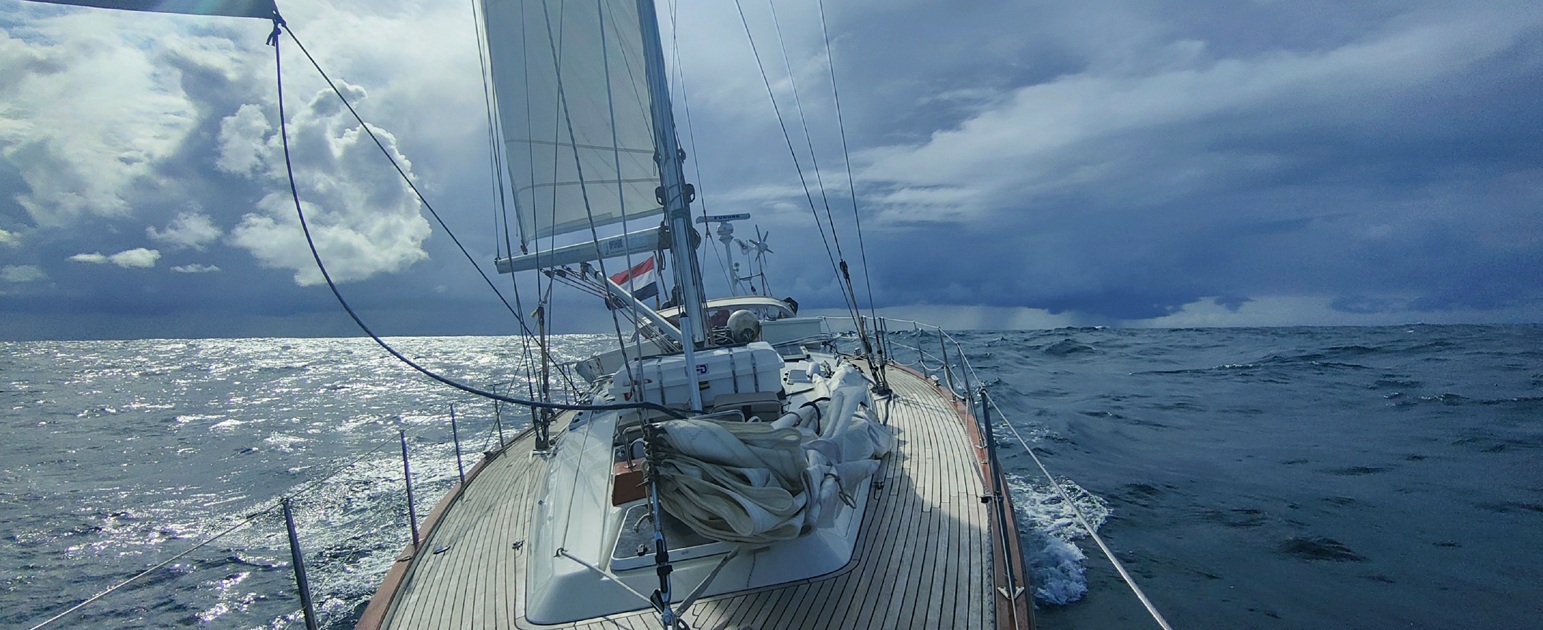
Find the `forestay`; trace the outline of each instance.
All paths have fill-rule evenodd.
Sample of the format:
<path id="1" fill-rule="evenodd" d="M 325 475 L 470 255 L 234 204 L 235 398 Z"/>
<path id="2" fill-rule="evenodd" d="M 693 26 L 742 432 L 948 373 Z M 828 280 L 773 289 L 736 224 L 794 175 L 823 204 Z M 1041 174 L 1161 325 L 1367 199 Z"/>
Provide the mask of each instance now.
<path id="1" fill-rule="evenodd" d="M 484 12 L 494 89 L 510 179 L 515 184 L 515 203 L 522 247 L 536 239 L 577 232 L 588 236 L 589 229 L 662 213 L 654 192 L 659 183 L 637 5 L 632 2 L 567 2 L 551 0 L 488 0 Z M 627 226 L 634 231 L 644 225 Z"/>

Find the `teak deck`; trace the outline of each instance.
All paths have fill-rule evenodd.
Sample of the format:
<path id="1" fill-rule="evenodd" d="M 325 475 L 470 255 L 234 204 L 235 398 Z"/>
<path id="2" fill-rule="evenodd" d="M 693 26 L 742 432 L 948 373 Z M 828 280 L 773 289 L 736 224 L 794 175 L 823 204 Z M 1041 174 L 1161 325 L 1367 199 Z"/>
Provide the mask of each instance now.
<path id="1" fill-rule="evenodd" d="M 1002 571 L 1016 569 L 1013 582 L 1024 587 L 1020 562 L 1002 562 L 1001 544 L 1017 545 L 1016 535 L 996 538 L 995 511 L 982 475 L 984 458 L 973 423 L 961 420 L 962 411 L 934 385 L 913 372 L 889 369 L 892 396 L 876 399 L 878 417 L 896 430 L 897 448 L 884 462 L 870 490 L 873 494 L 852 562 L 830 575 L 752 591 L 701 599 L 682 618 L 697 630 L 720 628 L 1033 628 L 1027 591 L 1009 597 Z M 416 630 L 476 628 L 660 628 L 658 616 L 648 609 L 559 626 L 539 626 L 525 622 L 522 577 L 529 515 L 544 468 L 528 454 L 531 438 L 527 435 L 480 465 L 459 496 L 452 491 L 430 517 L 422 554 L 404 553 L 361 619 L 359 628 L 400 628 Z"/>

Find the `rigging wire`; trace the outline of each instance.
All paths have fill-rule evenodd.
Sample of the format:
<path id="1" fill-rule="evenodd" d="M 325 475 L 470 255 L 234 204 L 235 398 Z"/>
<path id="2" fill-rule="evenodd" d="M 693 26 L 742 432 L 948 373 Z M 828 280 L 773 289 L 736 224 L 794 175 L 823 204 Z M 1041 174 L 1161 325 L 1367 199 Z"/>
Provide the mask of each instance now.
<path id="1" fill-rule="evenodd" d="M 987 400 L 1042 473 L 1059 494 L 1064 504 L 1070 508 L 1078 522 L 1100 549 L 1158 625 L 1165 630 L 1172 630 L 1172 628 L 1112 551 L 1082 513 L 1080 509 L 1060 483 L 1048 470 L 1035 451 L 1012 423 L 1006 420 L 1008 416 L 989 396 Z M 975 370 L 968 360 L 959 342 L 940 327 L 932 326 L 938 329 L 940 336 L 945 336 L 958 352 L 960 361 L 959 370 L 968 377 L 975 374 Z M 919 322 L 911 321 L 913 325 Z"/>
<path id="2" fill-rule="evenodd" d="M 497 130 L 494 119 L 494 107 L 482 23 L 478 6 L 480 0 L 470 0 L 479 65 L 479 78 L 481 79 L 487 128 L 490 173 L 492 182 L 494 231 L 495 259 L 508 243 L 508 232 L 507 225 L 500 225 L 500 219 L 507 220 L 507 211 L 503 178 L 499 175 L 502 169 L 498 147 Z M 501 244 L 499 237 L 500 227 L 505 236 Z"/>
<path id="3" fill-rule="evenodd" d="M 623 235 L 630 233 L 627 219 L 625 185 L 621 165 L 621 153 L 614 94 L 611 79 L 610 49 L 606 44 L 605 0 L 596 0 L 602 55 L 603 74 L 606 78 L 606 100 L 610 121 L 613 167 L 616 172 L 616 191 Z M 627 345 L 616 317 L 618 309 L 609 309 L 616 328 L 618 345 L 623 348 L 623 356 L 630 381 L 633 376 L 632 366 L 625 351 Z M 631 272 L 635 267 L 631 248 L 626 248 L 624 257 L 629 281 L 624 289 L 630 296 Z M 635 327 L 641 316 L 637 307 L 639 301 L 629 301 L 630 318 Z M 635 345 L 634 352 L 638 356 L 642 355 L 642 336 L 634 334 Z M 598 238 L 592 215 L 590 221 L 591 232 Z M 625 55 L 621 55 L 629 77 L 634 76 L 625 62 Z M 607 276 L 598 280 L 603 286 L 609 280 Z M 577 148 L 574 154 L 577 160 Z"/>
<path id="4" fill-rule="evenodd" d="M 840 291 L 848 311 L 858 329 L 864 357 L 875 374 L 881 391 L 888 391 L 887 380 L 884 373 L 882 357 L 875 357 L 875 351 L 882 353 L 882 343 L 875 344 L 870 339 L 855 294 L 847 262 L 842 258 L 838 265 L 836 260 L 839 256 L 839 237 L 835 234 L 835 226 L 832 219 L 831 228 L 838 253 L 832 254 L 831 243 L 826 240 L 824 228 L 819 221 L 819 215 L 785 121 L 778 106 L 766 71 L 754 42 L 741 0 L 734 0 L 758 67 L 788 148 L 791 154 L 809 205 L 833 268 L 837 275 L 838 286 L 844 286 L 844 291 Z M 831 216 L 827 201 L 827 218 Z M 778 34 L 780 43 L 780 28 Z"/>
<path id="5" fill-rule="evenodd" d="M 416 186 L 374 131 L 366 122 L 289 27 L 281 23 L 282 30 L 287 33 L 359 124 L 361 128 L 373 141 L 419 201 L 445 231 L 448 236 L 511 313 L 518 317 L 518 311 L 497 288 L 489 277 L 466 248 Z"/>
<path id="6" fill-rule="evenodd" d="M 538 341 L 541 356 L 540 381 L 541 398 L 547 400 L 551 399 L 550 365 L 551 357 L 545 325 L 549 312 L 551 292 L 554 286 L 551 277 L 546 278 L 546 287 L 542 290 L 543 274 L 536 274 L 538 299 L 534 314 L 538 319 L 540 334 Z M 531 222 L 534 234 L 529 235 L 535 249 L 535 267 L 541 268 L 542 254 L 539 209 L 533 207 L 531 211 Z M 554 123 L 552 130 L 552 173 L 557 173 L 560 161 L 561 133 Z M 550 219 L 547 225 L 555 229 L 557 208 L 558 186 L 552 186 L 549 210 Z M 528 92 L 530 75 L 528 37 L 522 37 L 522 60 L 526 64 L 525 73 Z M 528 144 L 530 180 L 533 184 L 536 180 L 535 142 Z M 529 107 L 526 107 L 527 138 L 535 139 L 534 117 Z M 520 3 L 522 25 L 529 24 L 525 9 L 528 3 Z M 557 75 L 561 75 L 561 58 L 554 58 L 554 69 Z M 525 234 L 521 224 L 522 252 L 526 251 Z M 549 18 L 546 23 L 550 47 L 556 44 L 550 40 Z M 532 201 L 535 206 L 536 191 L 532 189 Z M 547 12 L 546 4 L 542 3 L 543 15 Z M 548 236 L 549 242 L 555 243 L 555 237 Z M 515 190 L 515 198 L 518 203 L 519 190 Z M 559 11 L 565 10 L 567 5 L 563 4 Z M 522 33 L 528 35 L 528 29 Z"/>
<path id="7" fill-rule="evenodd" d="M 516 398 L 486 391 L 439 374 L 416 363 L 388 344 L 364 322 L 343 296 L 323 263 L 305 217 L 294 174 L 288 137 L 284 103 L 281 58 L 277 37 L 270 37 L 270 43 L 275 49 L 279 126 L 290 190 L 298 218 L 314 261 L 332 293 L 342 307 L 359 328 L 383 349 L 409 367 L 440 383 L 471 394 L 513 404 L 555 410 L 598 411 L 632 409 L 647 409 L 662 412 L 677 418 L 688 418 L 688 414 L 659 404 L 647 402 L 634 402 L 603 404 L 574 404 Z M 299 46 L 320 73 L 321 69 L 288 27 L 279 21 L 278 25 Z"/>
<path id="8" fill-rule="evenodd" d="M 501 127 L 496 105 L 496 95 L 492 88 L 488 63 L 485 32 L 479 9 L 480 0 L 471 0 L 473 27 L 476 39 L 488 134 L 491 175 L 494 186 L 494 229 L 495 260 L 501 247 L 511 259 L 514 254 L 509 228 L 507 196 L 503 173 L 505 166 L 503 147 L 498 137 L 498 131 Z M 528 331 L 516 273 L 510 272 L 510 277 L 515 305 L 515 314 L 523 329 Z M 530 335 L 520 335 L 521 354 L 527 366 L 534 364 L 535 360 L 530 345 Z M 527 397 L 535 398 L 534 384 L 525 378 Z M 512 391 L 515 385 L 512 379 L 506 391 Z M 502 234 L 502 244 L 499 243 L 500 226 Z"/>
<path id="9" fill-rule="evenodd" d="M 768 7 L 783 60 L 795 106 L 810 155 L 811 163 L 820 197 L 825 210 L 826 219 L 831 231 L 837 257 L 844 260 L 844 256 L 839 239 L 839 233 L 835 225 L 827 191 L 823 181 L 823 176 L 819 168 L 817 154 L 814 147 L 811 134 L 796 84 L 796 80 L 775 8 L 774 3 L 768 0 Z"/>
<path id="10" fill-rule="evenodd" d="M 550 13 L 543 3 L 543 12 L 548 35 L 549 46 L 558 70 L 556 74 L 557 92 L 562 119 L 565 124 L 572 152 L 580 192 L 586 214 L 589 229 L 597 258 L 596 262 L 602 275 L 609 277 L 599 245 L 599 237 L 583 169 L 583 164 L 577 146 L 578 139 L 574 132 L 572 117 L 563 83 L 559 48 L 552 34 L 552 25 Z M 628 356 L 626 342 L 615 310 L 609 310 L 618 345 L 622 351 L 622 357 L 630 379 L 632 372 L 631 362 Z M 605 30 L 603 19 L 603 0 L 597 0 L 597 17 L 600 17 L 600 33 L 603 50 Z M 613 108 L 611 126 L 614 133 L 615 126 L 614 109 Z M 608 100 L 610 97 L 610 86 L 607 80 Z M 559 25 L 563 24 L 559 16 Z"/>
<path id="11" fill-rule="evenodd" d="M 101 591 L 89 598 L 51 617 L 32 626 L 29 630 L 39 630 L 89 605 L 210 544 L 248 525 L 282 506 L 282 502 L 249 514 L 243 519 L 233 525 L 154 565 Z M 333 468 L 330 473 L 314 478 L 308 483 L 286 494 L 287 498 L 297 497 L 308 493 L 322 484 L 335 478 L 344 471 L 354 466 L 388 446 L 395 445 L 396 441 L 384 441 L 374 448 L 364 452 L 345 464 Z"/>
<path id="12" fill-rule="evenodd" d="M 511 313 L 515 315 L 522 331 L 528 337 L 536 336 L 527 324 L 519 309 L 510 302 L 497 287 L 437 212 L 386 148 L 384 144 L 335 84 L 319 63 L 287 25 L 280 22 L 284 32 L 288 34 L 324 80 L 379 149 L 417 198 L 435 219 L 488 286 Z M 570 380 L 569 387 L 573 386 Z"/>
<path id="13" fill-rule="evenodd" d="M 674 77 L 678 83 L 687 133 L 687 138 L 691 151 L 691 155 L 698 156 L 683 66 L 678 41 L 679 28 L 677 18 L 678 0 L 670 0 L 671 50 L 675 70 Z M 735 295 L 737 287 L 731 270 L 732 260 L 725 261 L 724 255 L 715 247 L 709 245 L 705 247 L 712 251 L 724 276 L 729 295 Z M 702 220 L 709 216 L 705 194 L 699 191 L 697 197 Z M 701 165 L 702 161 L 699 155 L 692 163 L 697 182 L 702 182 Z M 703 220 L 704 242 L 709 235 L 705 232 L 710 224 Z"/>
<path id="14" fill-rule="evenodd" d="M 823 224 L 819 220 L 818 212 L 813 201 L 813 197 L 794 146 L 786 123 L 778 105 L 766 71 L 761 59 L 740 0 L 734 0 L 748 40 L 784 138 L 791 155 L 810 209 L 815 218 L 816 225 L 833 271 L 837 271 L 839 283 L 839 266 Z M 843 299 L 847 304 L 848 310 L 856 314 L 855 306 L 843 291 Z"/>
<path id="15" fill-rule="evenodd" d="M 823 0 L 817 0 L 817 4 L 831 83 L 834 107 L 837 119 L 842 148 L 844 163 L 848 181 L 856 232 L 857 233 L 863 276 L 868 298 L 870 317 L 877 319 L 876 307 L 874 300 L 863 232 L 855 189 L 855 181 L 852 171 L 848 141 L 844 126 L 844 122 L 834 68 L 834 62 L 831 43 L 824 9 Z"/>
<path id="16" fill-rule="evenodd" d="M 236 524 L 145 570 L 109 587 L 87 599 L 31 627 L 30 630 L 39 630 L 100 599 L 222 538 L 248 525 L 259 518 L 273 511 L 279 505 L 274 505 L 250 515 Z"/>
<path id="17" fill-rule="evenodd" d="M 1172 630 L 1171 627 L 1117 557 L 1087 520 L 1080 509 L 1055 477 L 1051 474 L 1038 457 L 1034 450 L 1010 422 L 1004 422 L 1061 498 L 1064 504 L 1069 507 L 1079 523 L 1101 550 L 1159 626 L 1165 630 Z M 990 405 L 997 410 L 999 417 L 1007 418 L 992 400 Z"/>

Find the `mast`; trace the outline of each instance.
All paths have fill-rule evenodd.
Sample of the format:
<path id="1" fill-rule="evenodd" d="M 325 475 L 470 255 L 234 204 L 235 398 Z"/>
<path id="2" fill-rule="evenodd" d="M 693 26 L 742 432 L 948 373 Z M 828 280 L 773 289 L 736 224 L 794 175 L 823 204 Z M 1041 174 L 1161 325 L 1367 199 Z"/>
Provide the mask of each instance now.
<path id="1" fill-rule="evenodd" d="M 685 180 L 683 165 L 684 155 L 677 140 L 660 34 L 653 0 L 637 0 L 638 14 L 643 39 L 646 75 L 653 118 L 656 153 L 654 157 L 659 166 L 661 185 L 656 191 L 657 200 L 664 208 L 671 235 L 670 248 L 683 308 L 682 331 L 693 342 L 684 345 L 688 350 L 705 342 L 704 294 L 699 265 L 692 243 L 692 230 L 689 203 L 694 199 L 694 189 Z"/>

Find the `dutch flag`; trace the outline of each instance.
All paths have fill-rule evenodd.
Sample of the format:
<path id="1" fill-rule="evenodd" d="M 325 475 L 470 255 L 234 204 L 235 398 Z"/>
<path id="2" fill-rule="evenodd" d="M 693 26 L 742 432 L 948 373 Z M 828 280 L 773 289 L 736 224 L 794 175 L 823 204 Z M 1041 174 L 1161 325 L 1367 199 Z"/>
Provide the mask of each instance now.
<path id="1" fill-rule="evenodd" d="M 659 291 L 658 274 L 656 270 L 654 257 L 650 256 L 649 258 L 629 270 L 610 276 L 611 280 L 629 292 L 636 299 L 643 300 L 657 296 Z"/>

